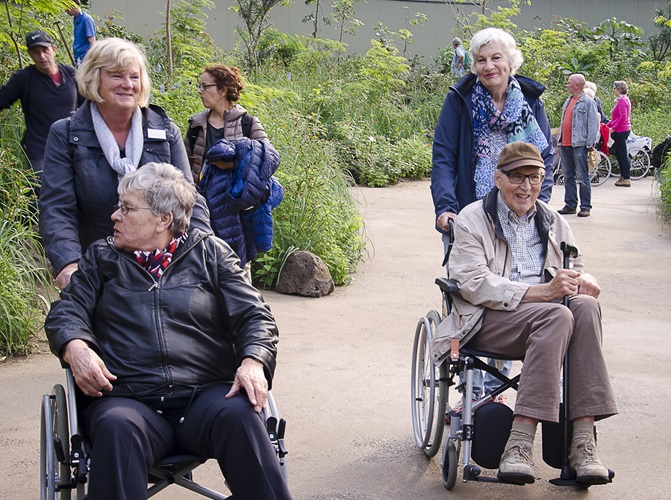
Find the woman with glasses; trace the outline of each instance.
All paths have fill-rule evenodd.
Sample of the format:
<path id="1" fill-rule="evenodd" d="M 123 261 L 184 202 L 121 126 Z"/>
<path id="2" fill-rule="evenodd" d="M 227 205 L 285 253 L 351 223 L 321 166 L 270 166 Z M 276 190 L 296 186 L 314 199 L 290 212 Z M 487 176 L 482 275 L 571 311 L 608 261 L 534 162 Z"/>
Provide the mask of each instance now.
<path id="1" fill-rule="evenodd" d="M 42 188 L 39 201 L 40 215 L 40 230 L 47 255 L 56 275 L 56 285 L 62 289 L 67 285 L 83 254 L 91 243 L 112 234 L 112 205 L 117 202 L 117 185 L 123 176 L 149 162 L 171 163 L 184 172 L 190 180 L 188 160 L 179 129 L 160 107 L 149 104 L 150 82 L 143 53 L 135 44 L 118 38 L 109 38 L 98 42 L 89 51 L 76 76 L 79 91 L 87 100 L 71 117 L 58 121 L 52 126 L 47 140 Z M 200 196 L 194 210 L 195 226 L 209 231 L 209 215 Z"/>
<path id="2" fill-rule="evenodd" d="M 198 184 L 202 176 L 202 168 L 206 154 L 220 139 L 235 140 L 245 137 L 256 140 L 266 140 L 267 136 L 261 123 L 256 117 L 247 114 L 246 110 L 237 103 L 244 86 L 238 68 L 216 63 L 205 68 L 199 79 L 196 89 L 206 110 L 200 112 L 189 118 L 189 128 L 186 135 L 185 143 L 195 183 Z"/>
<path id="3" fill-rule="evenodd" d="M 259 411 L 265 406 L 276 363 L 278 331 L 273 317 L 258 291 L 248 284 L 231 249 L 219 239 L 190 226 L 191 213 L 197 196 L 190 175 L 168 164 L 149 163 L 123 177 L 118 187 L 119 206 L 112 215 L 113 236 L 93 243 L 81 260 L 81 266 L 52 308 L 44 324 L 53 353 L 70 366 L 76 383 L 82 393 L 77 394 L 78 413 L 91 443 L 88 499 L 147 498 L 146 486 L 150 468 L 167 454 L 187 453 L 206 458 L 216 458 L 235 499 L 291 499 Z"/>

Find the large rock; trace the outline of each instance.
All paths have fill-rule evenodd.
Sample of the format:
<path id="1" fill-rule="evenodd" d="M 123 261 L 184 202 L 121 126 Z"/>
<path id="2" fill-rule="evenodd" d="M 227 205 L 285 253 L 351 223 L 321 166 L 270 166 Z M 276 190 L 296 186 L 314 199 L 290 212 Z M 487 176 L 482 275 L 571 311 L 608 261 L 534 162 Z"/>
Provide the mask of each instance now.
<path id="1" fill-rule="evenodd" d="M 334 282 L 325 263 L 317 256 L 309 252 L 303 251 L 298 251 L 293 253 L 288 257 L 279 277 L 274 291 L 285 294 L 292 294 L 311 297 L 320 297 L 328 294 L 334 291 Z"/>

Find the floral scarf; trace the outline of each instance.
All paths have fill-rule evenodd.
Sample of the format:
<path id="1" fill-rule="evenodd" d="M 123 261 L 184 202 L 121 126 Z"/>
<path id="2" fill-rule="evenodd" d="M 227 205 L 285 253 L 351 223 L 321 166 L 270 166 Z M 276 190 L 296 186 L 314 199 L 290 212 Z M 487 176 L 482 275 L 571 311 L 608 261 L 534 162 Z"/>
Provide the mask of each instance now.
<path id="1" fill-rule="evenodd" d="M 476 197 L 481 200 L 494 186 L 493 175 L 496 168 L 499 156 L 504 146 L 508 143 L 519 141 L 525 142 L 535 145 L 542 153 L 548 146 L 548 141 L 540 128 L 532 110 L 522 92 L 519 83 L 514 77 L 510 77 L 503 111 L 499 111 L 495 106 L 491 95 L 478 79 L 472 93 L 474 141 L 473 153 L 476 161 L 475 173 L 476 189 Z"/>
<path id="2" fill-rule="evenodd" d="M 158 249 L 151 251 L 144 251 L 138 250 L 134 252 L 136 258 L 140 265 L 146 268 L 156 282 L 158 282 L 165 270 L 171 262 L 174 253 L 178 246 L 186 240 L 189 235 L 185 232 L 173 237 L 169 245 L 163 250 Z"/>

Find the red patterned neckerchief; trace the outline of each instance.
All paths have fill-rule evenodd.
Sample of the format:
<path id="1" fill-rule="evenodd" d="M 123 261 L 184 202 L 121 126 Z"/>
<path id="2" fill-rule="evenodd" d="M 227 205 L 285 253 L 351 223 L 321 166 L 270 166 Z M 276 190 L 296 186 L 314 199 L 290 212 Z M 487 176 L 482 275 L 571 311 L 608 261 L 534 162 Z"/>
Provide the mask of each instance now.
<path id="1" fill-rule="evenodd" d="M 188 236 L 187 231 L 172 238 L 170 244 L 163 250 L 158 249 L 151 251 L 144 251 L 138 250 L 133 253 L 140 265 L 146 268 L 157 283 L 165 270 L 171 262 L 174 253 L 178 246 L 186 240 Z"/>

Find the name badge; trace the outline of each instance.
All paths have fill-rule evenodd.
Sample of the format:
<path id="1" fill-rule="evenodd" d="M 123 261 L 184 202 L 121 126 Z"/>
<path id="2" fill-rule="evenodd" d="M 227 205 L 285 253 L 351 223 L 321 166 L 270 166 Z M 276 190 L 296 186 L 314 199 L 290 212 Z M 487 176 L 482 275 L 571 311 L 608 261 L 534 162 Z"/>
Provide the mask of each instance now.
<path id="1" fill-rule="evenodd" d="M 150 139 L 154 139 L 165 140 L 166 138 L 166 133 L 164 129 L 151 129 L 151 128 L 147 130 L 148 138 Z"/>

